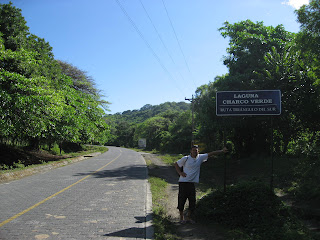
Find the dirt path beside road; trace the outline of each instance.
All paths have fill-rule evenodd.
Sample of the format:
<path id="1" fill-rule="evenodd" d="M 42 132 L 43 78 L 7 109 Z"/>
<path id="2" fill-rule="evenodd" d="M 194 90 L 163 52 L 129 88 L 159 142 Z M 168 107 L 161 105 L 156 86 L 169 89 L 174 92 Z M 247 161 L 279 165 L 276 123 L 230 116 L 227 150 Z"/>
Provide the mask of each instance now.
<path id="1" fill-rule="evenodd" d="M 179 224 L 179 212 L 177 208 L 178 198 L 178 176 L 176 172 L 174 167 L 166 164 L 156 155 L 147 153 L 142 153 L 142 155 L 145 159 L 147 163 L 152 163 L 148 165 L 149 171 L 149 175 L 161 178 L 165 180 L 168 184 L 167 189 L 168 198 L 165 204 L 168 216 L 172 219 L 172 223 L 176 226 L 178 235 L 184 239 L 191 240 L 221 240 L 225 239 L 222 235 L 221 230 L 219 231 L 218 227 L 214 225 L 205 225 L 201 223 L 189 224 L 183 225 Z"/>

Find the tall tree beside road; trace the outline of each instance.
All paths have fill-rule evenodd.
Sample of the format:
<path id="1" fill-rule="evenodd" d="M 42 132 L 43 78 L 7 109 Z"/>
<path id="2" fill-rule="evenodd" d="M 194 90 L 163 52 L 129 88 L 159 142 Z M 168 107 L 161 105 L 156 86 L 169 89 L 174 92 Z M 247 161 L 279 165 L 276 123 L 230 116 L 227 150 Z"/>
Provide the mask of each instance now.
<path id="1" fill-rule="evenodd" d="M 5 48 L 10 49 L 14 51 L 23 47 L 27 46 L 27 36 L 29 33 L 29 29 L 26 24 L 25 20 L 21 13 L 21 9 L 16 8 L 12 6 L 12 3 L 8 4 L 1 4 L 0 11 L 0 32 L 2 33 L 2 37 L 4 41 Z"/>
<path id="2" fill-rule="evenodd" d="M 301 30 L 299 36 L 301 37 L 299 43 L 301 43 L 300 47 L 304 50 L 311 50 L 312 56 L 319 60 L 320 52 L 320 0 L 311 0 L 309 5 L 303 5 L 300 9 L 296 10 L 298 21 L 301 25 Z"/>
<path id="3" fill-rule="evenodd" d="M 79 81 L 64 73 L 60 63 L 54 59 L 51 46 L 45 40 L 30 33 L 20 10 L 10 4 L 0 4 L 0 106 L 0 141 L 13 141 L 23 143 L 27 142 L 32 147 L 38 148 L 42 144 L 60 143 L 65 141 L 70 142 L 83 143 L 97 141 L 106 142 L 108 137 L 108 126 L 103 118 L 105 114 L 101 106 L 107 107 L 108 103 L 100 99 L 99 91 L 93 87 L 94 83 L 92 79 L 79 86 Z M 84 89 L 85 83 L 88 88 Z"/>
<path id="4" fill-rule="evenodd" d="M 308 121 L 303 121 L 303 123 L 307 122 L 313 131 L 319 131 L 317 122 L 320 117 L 320 0 L 311 0 L 309 5 L 304 5 L 298 10 L 296 12 L 298 18 L 298 22 L 301 23 L 301 30 L 297 37 L 297 47 L 301 56 L 300 65 L 304 68 L 303 71 L 305 82 L 300 85 L 299 89 L 303 88 L 310 87 L 310 91 L 306 92 L 307 97 L 306 101 L 309 101 L 309 103 L 304 105 L 304 109 L 307 111 L 304 114 Z"/>
<path id="5" fill-rule="evenodd" d="M 229 22 L 225 22 L 223 27 L 219 29 L 224 38 L 229 38 L 229 47 L 227 50 L 228 55 L 225 57 L 224 64 L 229 68 L 229 73 L 223 80 L 216 84 L 220 91 L 224 89 L 231 90 L 248 90 L 257 89 L 260 87 L 256 82 L 256 77 L 255 73 L 257 70 L 265 68 L 264 55 L 274 47 L 278 50 L 283 49 L 286 44 L 294 39 L 294 34 L 287 32 L 281 24 L 275 27 L 269 26 L 264 26 L 263 22 L 255 22 L 248 20 L 237 23 L 231 24 Z"/>

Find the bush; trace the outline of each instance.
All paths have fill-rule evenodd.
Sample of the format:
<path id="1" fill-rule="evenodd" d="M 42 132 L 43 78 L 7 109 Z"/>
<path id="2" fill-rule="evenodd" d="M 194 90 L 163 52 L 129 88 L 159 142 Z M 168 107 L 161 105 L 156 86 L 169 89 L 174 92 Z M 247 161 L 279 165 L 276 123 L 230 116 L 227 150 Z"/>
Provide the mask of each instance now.
<path id="1" fill-rule="evenodd" d="M 80 144 L 71 142 L 62 142 L 60 146 L 62 150 L 66 153 L 74 152 L 78 152 L 83 150 L 82 146 Z"/>
<path id="2" fill-rule="evenodd" d="M 318 183 L 319 183 L 320 179 L 320 161 L 319 157 L 307 157 L 300 160 L 299 163 L 294 170 L 295 179 L 296 183 L 296 187 L 294 189 L 293 187 L 293 192 L 297 197 L 298 199 L 305 200 L 309 200 L 320 201 L 320 187 Z"/>
<path id="3" fill-rule="evenodd" d="M 306 239 L 307 234 L 304 228 L 292 214 L 289 210 L 277 197 L 270 189 L 270 187 L 258 181 L 249 181 L 237 184 L 237 185 L 228 187 L 225 193 L 220 190 L 209 194 L 200 200 L 197 205 L 197 214 L 199 218 L 224 224 L 234 231 L 233 236 L 236 232 L 238 237 L 241 235 L 241 239 L 261 239 L 265 240 L 286 239 Z"/>

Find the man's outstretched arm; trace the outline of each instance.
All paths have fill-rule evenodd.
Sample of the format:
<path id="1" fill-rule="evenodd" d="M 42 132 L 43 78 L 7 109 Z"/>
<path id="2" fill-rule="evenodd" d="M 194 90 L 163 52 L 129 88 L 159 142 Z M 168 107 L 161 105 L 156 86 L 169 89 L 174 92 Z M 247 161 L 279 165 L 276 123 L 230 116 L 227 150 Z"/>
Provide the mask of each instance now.
<path id="1" fill-rule="evenodd" d="M 228 150 L 225 146 L 222 150 L 218 150 L 214 151 L 208 153 L 208 158 L 214 155 L 218 155 L 223 153 L 227 153 L 228 151 Z"/>

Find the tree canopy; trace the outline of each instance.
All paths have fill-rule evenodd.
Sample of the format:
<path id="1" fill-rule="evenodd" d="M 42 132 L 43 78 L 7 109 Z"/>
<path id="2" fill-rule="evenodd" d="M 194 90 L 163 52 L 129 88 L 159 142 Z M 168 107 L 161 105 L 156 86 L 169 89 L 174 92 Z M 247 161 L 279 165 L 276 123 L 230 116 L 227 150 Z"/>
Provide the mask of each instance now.
<path id="1" fill-rule="evenodd" d="M 180 152 L 187 151 L 190 145 L 192 128 L 191 119 L 190 103 L 180 102 L 179 103 L 173 102 L 168 102 L 158 105 L 154 105 L 147 104 L 138 110 L 128 111 L 106 116 L 107 121 L 111 126 L 112 139 L 109 144 L 130 147 L 136 147 L 140 138 L 147 138 L 147 149 L 151 150 L 155 149 L 167 152 Z"/>
<path id="2" fill-rule="evenodd" d="M 103 118 L 105 114 L 101 105 L 107 106 L 107 102 L 102 100 L 98 90 L 94 86 L 94 81 L 83 71 L 71 65 L 54 59 L 52 48 L 45 40 L 30 33 L 25 20 L 21 14 L 21 10 L 10 4 L 0 4 L 0 101 L 1 105 L 0 114 L 0 141 L 5 142 L 15 142 L 26 143 L 32 147 L 37 147 L 42 144 L 50 144 L 66 142 L 84 143 L 89 142 L 106 142 L 108 138 L 108 126 Z"/>

